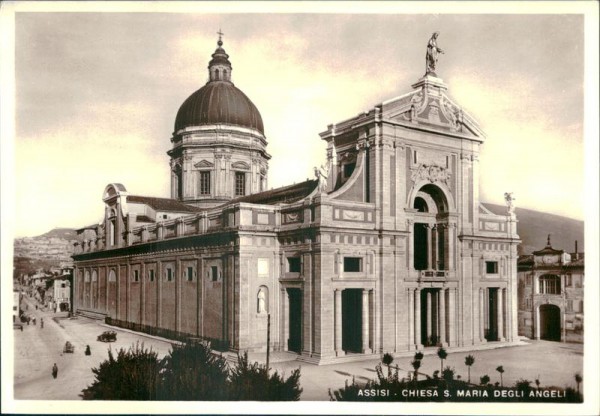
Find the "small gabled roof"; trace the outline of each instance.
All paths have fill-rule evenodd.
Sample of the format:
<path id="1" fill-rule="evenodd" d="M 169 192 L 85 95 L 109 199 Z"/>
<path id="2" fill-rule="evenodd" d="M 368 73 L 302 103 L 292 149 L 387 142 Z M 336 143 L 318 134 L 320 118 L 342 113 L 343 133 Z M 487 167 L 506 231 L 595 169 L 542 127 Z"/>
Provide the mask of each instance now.
<path id="1" fill-rule="evenodd" d="M 149 197 L 143 196 L 132 195 L 128 195 L 125 200 L 129 203 L 140 203 L 145 204 L 158 211 L 177 212 L 186 212 L 193 213 L 203 211 L 203 209 L 184 204 L 174 199 L 166 198 Z"/>
<path id="2" fill-rule="evenodd" d="M 550 235 L 548 235 L 547 244 L 545 248 L 541 250 L 533 252 L 532 254 L 538 256 L 549 254 L 553 255 L 558 254 L 563 254 L 565 250 L 557 250 L 552 248 L 550 239 Z"/>
<path id="3" fill-rule="evenodd" d="M 292 203 L 300 200 L 308 196 L 314 191 L 318 184 L 318 180 L 307 180 L 303 182 L 274 189 L 262 192 L 241 197 L 230 201 L 225 205 L 241 202 L 258 204 L 273 205 L 283 203 Z"/>

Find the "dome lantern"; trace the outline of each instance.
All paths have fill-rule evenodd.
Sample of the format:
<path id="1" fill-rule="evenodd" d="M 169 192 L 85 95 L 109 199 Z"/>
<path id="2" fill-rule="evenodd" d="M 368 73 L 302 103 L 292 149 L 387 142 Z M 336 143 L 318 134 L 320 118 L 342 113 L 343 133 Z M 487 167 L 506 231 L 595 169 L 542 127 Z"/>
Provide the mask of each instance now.
<path id="1" fill-rule="evenodd" d="M 217 43 L 218 47 L 212 55 L 212 58 L 210 62 L 208 67 L 209 71 L 209 82 L 220 81 L 231 82 L 231 72 L 232 68 L 231 64 L 229 60 L 229 56 L 222 47 L 223 44 L 222 37 L 223 34 L 220 29 L 218 33 L 219 38 Z"/>

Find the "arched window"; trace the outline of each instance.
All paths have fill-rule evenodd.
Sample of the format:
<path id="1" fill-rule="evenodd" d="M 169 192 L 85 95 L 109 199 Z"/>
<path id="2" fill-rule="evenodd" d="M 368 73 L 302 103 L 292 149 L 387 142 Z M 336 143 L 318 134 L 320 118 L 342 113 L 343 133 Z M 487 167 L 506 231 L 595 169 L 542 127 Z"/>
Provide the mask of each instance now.
<path id="1" fill-rule="evenodd" d="M 85 271 L 84 278 L 84 282 L 90 282 L 90 275 L 89 271 Z"/>
<path id="2" fill-rule="evenodd" d="M 414 202 L 414 206 L 413 207 L 419 212 L 424 212 L 424 213 L 428 212 L 428 209 L 427 204 L 424 199 L 420 197 L 416 197 Z"/>
<path id="3" fill-rule="evenodd" d="M 114 209 L 110 211 L 109 220 L 109 225 L 108 223 L 109 230 L 108 235 L 109 241 L 109 245 L 113 247 L 116 243 L 116 213 Z"/>
<path id="4" fill-rule="evenodd" d="M 96 282 L 97 280 L 97 272 L 95 269 L 92 273 L 91 278 L 92 282 Z"/>
<path id="5" fill-rule="evenodd" d="M 219 69 L 215 69 L 215 78 L 216 80 L 220 80 L 220 74 Z"/>
<path id="6" fill-rule="evenodd" d="M 111 282 L 116 282 L 116 274 L 114 270 L 115 269 L 111 269 L 108 276 L 108 281 Z"/>
<path id="7" fill-rule="evenodd" d="M 268 288 L 265 286 L 260 286 L 257 295 L 257 313 L 268 313 L 269 309 L 269 303 Z"/>
<path id="8" fill-rule="evenodd" d="M 561 281 L 559 276 L 555 275 L 544 275 L 539 278 L 539 294 L 548 294 L 561 295 Z"/>

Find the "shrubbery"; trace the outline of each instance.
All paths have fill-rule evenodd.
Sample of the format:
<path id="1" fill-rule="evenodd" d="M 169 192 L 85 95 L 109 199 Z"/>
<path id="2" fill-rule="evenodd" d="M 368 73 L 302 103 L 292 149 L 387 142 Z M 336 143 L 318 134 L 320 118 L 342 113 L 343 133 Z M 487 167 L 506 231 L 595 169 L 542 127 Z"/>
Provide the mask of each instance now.
<path id="1" fill-rule="evenodd" d="M 174 345 L 169 355 L 159 361 L 156 352 L 144 348 L 142 344 L 136 344 L 127 351 L 120 349 L 115 360 L 113 353 L 109 349 L 109 358 L 92 370 L 96 377 L 92 385 L 82 391 L 81 397 L 87 400 L 191 400 L 197 401 L 218 400 L 259 400 L 263 401 L 286 400 L 298 400 L 302 391 L 299 384 L 300 370 L 294 370 L 288 379 L 274 371 L 267 371 L 266 367 L 257 363 L 250 364 L 247 355 L 239 356 L 237 365 L 230 368 L 223 357 L 214 355 L 207 343 L 194 342 L 181 345 Z"/>

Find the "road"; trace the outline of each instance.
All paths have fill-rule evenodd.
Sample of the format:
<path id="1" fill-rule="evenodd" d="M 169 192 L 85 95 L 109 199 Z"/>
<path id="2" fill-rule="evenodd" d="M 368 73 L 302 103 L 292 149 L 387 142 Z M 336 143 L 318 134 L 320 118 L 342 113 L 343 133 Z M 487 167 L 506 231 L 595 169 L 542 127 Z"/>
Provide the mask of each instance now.
<path id="1" fill-rule="evenodd" d="M 143 342 L 145 346 L 150 347 L 161 357 L 168 353 L 172 344 L 166 340 L 116 328 L 117 342 L 108 344 L 97 341 L 96 337 L 108 328 L 100 322 L 84 318 L 67 319 L 65 313 L 55 314 L 50 311 L 35 310 L 34 299 L 25 297 L 25 302 L 30 305 L 27 312 L 37 318 L 37 325 L 25 325 L 23 332 L 15 329 L 15 399 L 79 400 L 80 391 L 93 382 L 94 376 L 91 369 L 107 358 L 108 349 L 128 348 L 136 342 Z M 449 354 L 443 365 L 453 367 L 463 379 L 467 379 L 467 369 L 464 363 L 465 356 L 471 354 L 476 358 L 471 370 L 471 380 L 477 383 L 482 375 L 487 374 L 493 383 L 499 380 L 499 374 L 495 369 L 502 364 L 504 368 L 503 380 L 505 385 L 511 385 L 521 377 L 533 381 L 539 377 L 542 386 L 575 387 L 573 375 L 583 371 L 583 345 L 541 341 L 531 341 L 519 346 L 489 349 L 470 352 L 449 350 Z M 379 360 L 373 359 L 362 361 L 319 366 L 289 360 L 289 354 L 273 353 L 271 360 L 272 369 L 289 376 L 293 369 L 301 367 L 302 400 L 329 400 L 328 389 L 342 388 L 346 381 L 351 382 L 354 376 L 359 383 L 376 377 L 374 369 Z M 420 372 L 431 374 L 440 368 L 440 362 L 433 349 L 425 355 Z M 401 376 L 406 376 L 411 367 L 412 353 L 395 358 L 394 364 L 399 366 Z M 75 353 L 65 355 L 62 351 L 66 340 L 75 345 Z M 60 372 L 56 380 L 51 377 L 51 366 L 56 362 Z M 264 361 L 264 353 L 251 353 L 250 360 Z M 88 356 L 84 355 L 86 345 L 90 345 L 92 354 Z M 43 316 L 46 326 L 40 329 L 40 320 Z"/>
<path id="2" fill-rule="evenodd" d="M 130 332 L 118 331 L 117 342 L 108 344 L 97 341 L 96 336 L 108 329 L 96 321 L 83 318 L 68 319 L 66 313 L 58 313 L 35 308 L 36 303 L 34 299 L 24 296 L 24 309 L 29 306 L 26 313 L 36 317 L 37 324 L 24 324 L 23 332 L 14 329 L 15 345 L 14 373 L 14 399 L 35 399 L 80 400 L 80 391 L 93 382 L 94 376 L 91 370 L 108 357 L 108 347 L 115 351 L 122 347 L 127 348 L 138 341 L 158 352 L 161 357 L 169 351 L 171 344 L 166 341 L 146 337 Z M 64 344 L 69 340 L 75 347 L 74 354 L 63 353 Z M 57 379 L 52 378 L 51 369 L 55 362 L 59 370 Z M 87 357 L 84 353 L 86 345 L 90 345 L 91 355 Z M 40 325 L 42 317 L 44 321 L 44 329 Z M 58 318 L 56 322 L 53 318 Z"/>

